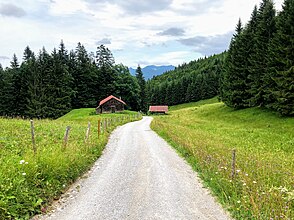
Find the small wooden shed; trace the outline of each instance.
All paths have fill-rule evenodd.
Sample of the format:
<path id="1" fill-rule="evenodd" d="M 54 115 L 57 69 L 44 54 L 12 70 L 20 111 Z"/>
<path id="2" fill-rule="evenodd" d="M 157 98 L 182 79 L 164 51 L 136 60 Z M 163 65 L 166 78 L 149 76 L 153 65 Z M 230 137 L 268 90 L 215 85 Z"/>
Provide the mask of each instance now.
<path id="1" fill-rule="evenodd" d="M 166 114 L 168 111 L 168 106 L 164 106 L 166 105 L 162 106 L 150 106 L 149 108 L 149 112 L 152 113 L 159 113 Z"/>
<path id="2" fill-rule="evenodd" d="M 112 95 L 111 95 L 106 98 L 100 101 L 99 105 L 96 109 L 96 113 L 98 114 L 105 113 L 111 113 L 120 112 L 124 110 L 124 105 L 126 105 L 126 103 L 120 99 Z"/>

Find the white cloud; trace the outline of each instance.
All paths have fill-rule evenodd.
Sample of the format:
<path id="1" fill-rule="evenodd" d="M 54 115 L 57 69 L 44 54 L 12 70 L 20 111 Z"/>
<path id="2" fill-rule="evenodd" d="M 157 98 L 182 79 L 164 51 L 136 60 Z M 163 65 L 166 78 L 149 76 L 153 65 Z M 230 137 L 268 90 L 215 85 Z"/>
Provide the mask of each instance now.
<path id="1" fill-rule="evenodd" d="M 18 17 L 22 17 L 26 15 L 26 12 L 21 8 L 13 4 L 9 4 L 11 3 L 7 4 L 1 4 L 0 7 L 0 15 L 7 16 Z"/>
<path id="2" fill-rule="evenodd" d="M 44 46 L 50 52 L 54 47 L 58 47 L 61 39 L 63 39 L 67 50 L 74 49 L 79 41 L 84 44 L 88 52 L 96 50 L 97 41 L 106 40 L 112 44 L 106 44 L 113 52 L 117 61 L 130 66 L 136 66 L 138 61 L 157 64 L 161 63 L 177 65 L 183 62 L 188 62 L 192 59 L 196 59 L 207 51 L 212 51 L 221 47 L 224 38 L 214 38 L 210 36 L 222 36 L 234 30 L 240 16 L 244 23 L 247 22 L 255 4 L 259 5 L 261 0 L 160 0 L 156 1 L 146 0 L 139 1 L 135 0 L 49 0 L 1 0 L 3 4 L 11 4 L 24 10 L 26 15 L 22 17 L 14 17 L 2 16 L 0 20 L 1 31 L 0 40 L 1 56 L 12 57 L 14 52 L 21 60 L 24 48 L 28 45 L 36 52 Z M 213 39 L 211 47 L 192 47 L 181 45 L 177 40 L 184 38 L 192 41 L 195 36 L 202 36 L 204 40 Z M 276 0 L 277 10 L 281 9 L 282 0 Z M 166 33 L 161 35 L 157 33 Z"/>
<path id="3" fill-rule="evenodd" d="M 74 14 L 78 12 L 86 12 L 90 11 L 87 8 L 86 3 L 80 0 L 69 0 L 71 1 L 65 0 L 55 0 L 57 1 L 52 1 L 50 5 L 50 13 L 54 14 L 52 15 L 64 16 L 70 14 Z"/>

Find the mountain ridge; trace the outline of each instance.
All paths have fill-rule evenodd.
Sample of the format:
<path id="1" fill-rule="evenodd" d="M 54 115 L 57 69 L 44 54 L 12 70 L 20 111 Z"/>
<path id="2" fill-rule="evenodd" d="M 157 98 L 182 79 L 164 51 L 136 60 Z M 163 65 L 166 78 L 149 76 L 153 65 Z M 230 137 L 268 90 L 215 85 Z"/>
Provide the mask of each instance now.
<path id="1" fill-rule="evenodd" d="M 168 71 L 176 69 L 175 68 L 175 66 L 171 65 L 164 65 L 160 66 L 154 65 L 149 65 L 143 68 L 142 69 L 143 74 L 146 80 L 150 79 L 154 76 L 157 76 L 163 74 L 163 73 Z M 137 70 L 131 67 L 130 66 L 129 70 L 132 75 L 135 75 Z"/>

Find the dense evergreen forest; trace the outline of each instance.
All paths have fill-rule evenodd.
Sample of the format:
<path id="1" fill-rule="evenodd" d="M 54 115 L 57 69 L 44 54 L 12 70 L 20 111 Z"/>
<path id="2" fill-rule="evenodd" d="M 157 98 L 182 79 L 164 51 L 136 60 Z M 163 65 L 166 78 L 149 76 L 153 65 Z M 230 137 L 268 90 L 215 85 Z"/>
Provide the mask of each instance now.
<path id="1" fill-rule="evenodd" d="M 9 67 L 4 70 L 0 65 L 0 115 L 4 116 L 13 117 L 46 118 L 57 118 L 74 108 L 96 107 L 100 100 L 112 94 L 123 99 L 132 110 L 140 110 L 142 103 L 140 94 L 142 94 L 140 84 L 142 84 L 141 75 L 133 76 L 129 73 L 128 67 L 121 64 L 116 65 L 112 54 L 110 50 L 102 45 L 97 48 L 96 55 L 93 53 L 88 53 L 83 45 L 79 43 L 76 48 L 68 53 L 62 40 L 59 49 L 54 49 L 50 55 L 43 47 L 36 56 L 27 45 L 24 51 L 23 60 L 20 64 L 15 54 Z"/>
<path id="2" fill-rule="evenodd" d="M 236 32 L 232 38 L 225 65 L 225 70 L 222 79 L 220 94 L 221 99 L 228 105 L 237 109 L 258 106 L 273 109 L 284 115 L 294 115 L 294 0 L 284 0 L 283 9 L 277 16 L 272 0 L 263 0 L 260 5 L 259 8 L 255 7 L 251 15 L 250 21 L 243 27 L 240 20 L 236 28 Z"/>
<path id="3" fill-rule="evenodd" d="M 294 115 L 294 0 L 285 0 L 281 11 L 277 14 L 272 0 L 262 0 L 261 4 L 253 9 L 251 18 L 247 24 L 243 26 L 240 19 L 237 25 L 236 32 L 231 41 L 228 51 L 221 54 L 202 59 L 181 65 L 174 70 L 154 78 L 147 82 L 147 95 L 149 104 L 166 104 L 171 105 L 200 100 L 212 97 L 218 94 L 221 100 L 227 105 L 236 109 L 252 107 L 263 107 L 275 110 L 283 115 Z"/>
<path id="4" fill-rule="evenodd" d="M 146 83 L 147 103 L 154 105 L 160 105 L 164 104 L 169 105 L 174 105 L 189 102 L 193 102 L 205 99 L 211 98 L 217 95 L 219 90 L 219 84 L 221 72 L 223 72 L 224 64 L 226 53 L 224 53 L 206 58 L 201 58 L 195 61 L 191 61 L 190 63 L 178 66 L 175 70 L 167 72 L 159 76 L 154 77 Z"/>

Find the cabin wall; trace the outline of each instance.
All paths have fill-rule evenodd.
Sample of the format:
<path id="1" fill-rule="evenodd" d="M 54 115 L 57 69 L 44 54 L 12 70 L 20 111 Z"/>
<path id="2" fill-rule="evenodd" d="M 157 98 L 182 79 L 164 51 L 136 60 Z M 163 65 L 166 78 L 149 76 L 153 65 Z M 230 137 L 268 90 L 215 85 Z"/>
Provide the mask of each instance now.
<path id="1" fill-rule="evenodd" d="M 112 112 L 114 110 L 116 112 L 120 112 L 124 110 L 124 104 L 123 104 L 120 102 L 114 99 L 112 99 L 102 105 L 100 108 L 102 109 L 102 112 L 101 111 L 101 109 L 99 113 L 100 113 L 107 112 Z"/>

